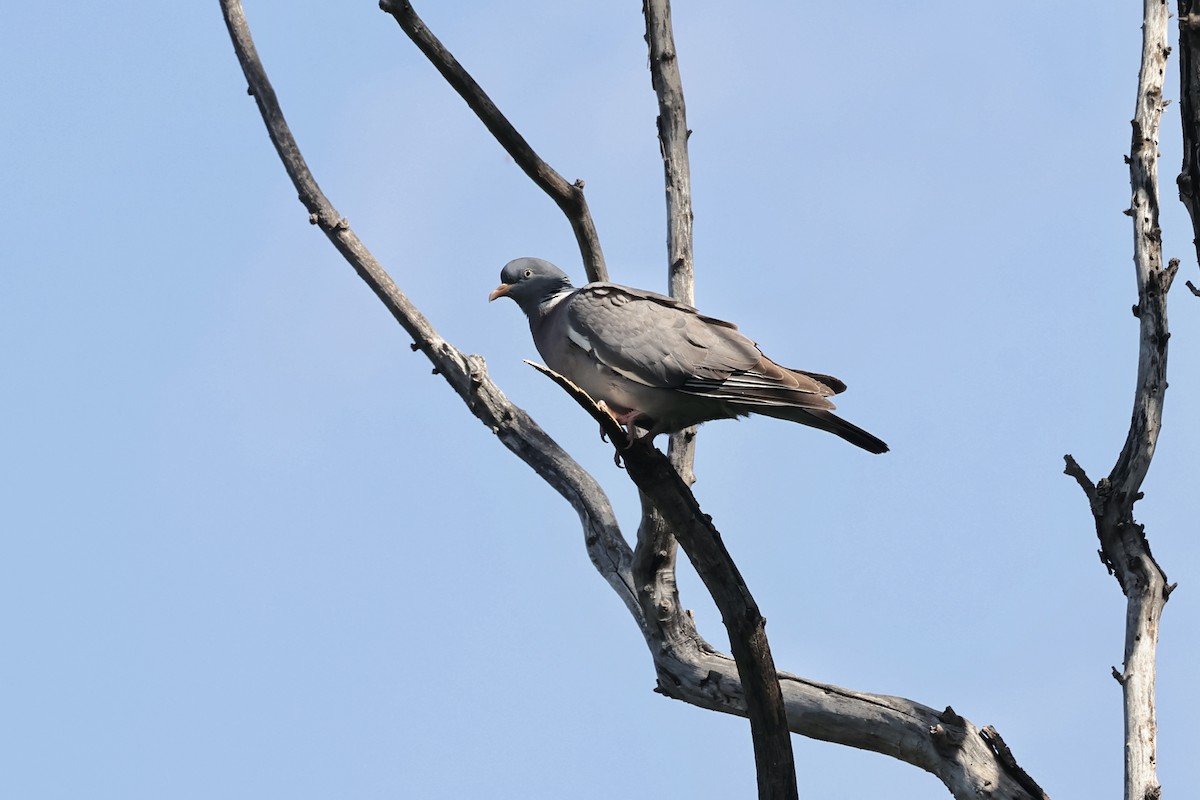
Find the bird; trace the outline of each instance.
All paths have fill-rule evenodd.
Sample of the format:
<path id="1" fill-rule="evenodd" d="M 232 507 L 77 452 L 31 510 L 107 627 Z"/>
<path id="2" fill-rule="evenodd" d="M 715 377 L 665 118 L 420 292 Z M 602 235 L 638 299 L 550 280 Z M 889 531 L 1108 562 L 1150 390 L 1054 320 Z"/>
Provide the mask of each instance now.
<path id="1" fill-rule="evenodd" d="M 764 355 L 734 324 L 705 315 L 694 308 L 664 295 L 607 282 L 593 282 L 576 289 L 567 274 L 545 259 L 525 257 L 509 261 L 500 272 L 501 284 L 489 294 L 489 302 L 505 296 L 514 300 L 527 317 L 535 346 L 548 367 L 580 387 L 627 429 L 631 444 L 637 428 L 646 431 L 636 439 L 651 441 L 660 433 L 673 433 L 703 422 L 759 414 L 807 425 L 831 433 L 873 454 L 885 453 L 889 448 L 882 440 L 832 413 L 835 406 L 828 398 L 845 390 L 846 385 L 834 376 L 783 367 Z"/>

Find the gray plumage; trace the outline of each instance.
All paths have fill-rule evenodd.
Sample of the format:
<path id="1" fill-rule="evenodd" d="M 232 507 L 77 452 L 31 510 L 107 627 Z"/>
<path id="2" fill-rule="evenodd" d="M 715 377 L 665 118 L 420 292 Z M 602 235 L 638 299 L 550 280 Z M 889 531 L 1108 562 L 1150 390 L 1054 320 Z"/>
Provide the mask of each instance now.
<path id="1" fill-rule="evenodd" d="M 501 272 L 501 285 L 489 295 L 489 301 L 505 295 L 515 300 L 527 316 L 535 344 L 548 367 L 571 380 L 598 402 L 603 402 L 624 425 L 645 428 L 649 438 L 707 421 L 757 413 L 804 424 L 832 433 L 874 454 L 888 451 L 886 443 L 834 414 L 829 396 L 845 391 L 845 384 L 832 376 L 785 368 L 770 360 L 733 324 L 707 316 L 668 297 L 611 283 L 592 283 L 576 290 L 565 273 L 545 260 L 522 257 L 508 263 Z"/>

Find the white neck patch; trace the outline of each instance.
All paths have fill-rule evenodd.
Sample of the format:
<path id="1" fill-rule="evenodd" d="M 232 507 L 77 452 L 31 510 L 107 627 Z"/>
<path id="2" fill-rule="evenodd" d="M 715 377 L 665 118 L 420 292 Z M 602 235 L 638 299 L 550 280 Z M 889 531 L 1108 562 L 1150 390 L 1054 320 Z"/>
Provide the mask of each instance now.
<path id="1" fill-rule="evenodd" d="M 575 291 L 574 289 L 565 289 L 548 298 L 540 304 L 540 309 L 543 315 L 550 313 L 555 307 Z"/>

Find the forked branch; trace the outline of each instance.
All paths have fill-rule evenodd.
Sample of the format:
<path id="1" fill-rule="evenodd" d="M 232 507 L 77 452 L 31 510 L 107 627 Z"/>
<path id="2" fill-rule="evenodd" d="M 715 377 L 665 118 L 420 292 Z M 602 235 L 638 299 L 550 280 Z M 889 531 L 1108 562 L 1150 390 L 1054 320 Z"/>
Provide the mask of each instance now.
<path id="1" fill-rule="evenodd" d="M 702 512 L 692 493 L 668 458 L 642 439 L 617 450 L 631 478 L 641 491 L 644 509 L 658 520 L 662 530 L 671 532 L 683 548 L 717 606 L 729 636 L 732 651 L 743 690 L 746 714 L 750 720 L 758 775 L 759 797 L 783 800 L 797 797 L 796 778 L 787 717 L 776 670 L 765 634 L 765 620 L 710 517 Z M 587 393 L 553 370 L 528 362 L 557 383 L 599 422 L 612 443 L 621 443 L 627 438 L 614 418 L 600 409 Z M 658 607 L 656 603 L 646 610 L 648 617 Z M 648 543 L 639 539 L 639 549 Z"/>
<path id="2" fill-rule="evenodd" d="M 760 797 L 790 800 L 797 797 L 795 766 L 785 709 L 765 631 L 765 623 L 734 562 L 710 525 L 694 531 L 681 531 L 664 506 L 664 498 L 642 494 L 643 516 L 633 565 L 639 584 L 669 594 L 669 598 L 643 594 L 644 611 L 650 618 L 655 608 L 678 607 L 674 549 L 677 537 L 721 610 L 746 694 Z M 686 108 L 669 0 L 644 0 L 643 5 L 651 76 L 658 103 L 657 129 L 663 163 L 667 218 L 668 279 L 670 295 L 690 305 L 694 304 L 693 216 Z M 694 482 L 695 427 L 671 435 L 667 457 L 682 486 Z M 628 465 L 632 478 L 638 469 L 635 455 Z"/>
<path id="3" fill-rule="evenodd" d="M 1178 259 L 1164 266 L 1162 259 L 1157 166 L 1159 129 L 1163 105 L 1163 83 L 1169 48 L 1167 42 L 1169 10 L 1163 0 L 1144 0 L 1143 41 L 1129 163 L 1132 200 L 1127 214 L 1132 218 L 1138 302 L 1133 311 L 1139 321 L 1139 355 L 1132 417 L 1126 440 L 1109 475 L 1093 484 L 1077 461 L 1067 454 L 1065 472 L 1075 478 L 1087 496 L 1106 565 L 1117 580 L 1127 600 L 1123 671 L 1116 673 L 1123 690 L 1126 741 L 1124 797 L 1133 800 L 1160 796 L 1156 768 L 1156 709 L 1155 696 L 1156 652 L 1161 614 L 1170 590 L 1165 573 L 1153 558 L 1142 526 L 1135 521 L 1133 510 L 1153 458 L 1162 420 L 1163 401 L 1167 385 L 1167 295 L 1178 268 Z"/>
<path id="4" fill-rule="evenodd" d="M 583 523 L 589 557 L 643 628 L 644 622 L 633 586 L 631 570 L 632 554 L 619 529 L 612 507 L 599 484 L 521 409 L 511 402 L 488 376 L 482 357 L 465 354 L 443 339 L 405 295 L 320 190 L 288 126 L 255 47 L 239 0 L 221 0 L 221 7 L 232 42 L 247 81 L 249 93 L 255 98 L 273 145 L 311 218 L 412 338 L 414 350 L 420 350 L 433 363 L 433 372 L 442 376 L 479 420 L 574 507 Z"/>
<path id="5" fill-rule="evenodd" d="M 414 340 L 414 350 L 421 349 L 474 415 L 569 502 L 580 515 L 587 551 L 592 562 L 625 603 L 645 637 L 658 674 L 660 693 L 701 707 L 744 716 L 746 712 L 746 690 L 733 660 L 708 645 L 697 633 L 689 617 L 676 606 L 653 607 L 653 622 L 643 611 L 632 572 L 632 554 L 619 529 L 609 503 L 599 485 L 492 382 L 480 357 L 467 355 L 443 340 L 391 279 L 320 190 L 304 162 L 257 55 L 239 0 L 220 0 L 234 48 L 273 143 L 310 216 Z M 1009 752 L 998 752 L 983 733 L 949 709 L 942 712 L 902 698 L 857 692 L 779 672 L 788 725 L 794 733 L 890 755 L 938 775 L 956 798 L 1002 797 L 1017 800 L 1044 796 L 1029 789 L 1031 782 L 1018 777 Z M 639 488 L 663 508 L 669 524 L 682 530 L 706 532 L 716 547 L 720 540 L 684 485 L 657 452 L 648 451 L 626 457 Z"/>

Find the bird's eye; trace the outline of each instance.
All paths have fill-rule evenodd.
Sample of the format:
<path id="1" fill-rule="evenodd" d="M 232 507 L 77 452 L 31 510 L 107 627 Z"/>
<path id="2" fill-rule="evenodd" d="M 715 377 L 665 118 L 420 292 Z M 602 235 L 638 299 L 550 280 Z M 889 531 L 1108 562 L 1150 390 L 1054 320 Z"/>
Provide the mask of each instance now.
<path id="1" fill-rule="evenodd" d="M 534 272 L 530 269 L 526 269 L 523 273 L 523 277 L 527 279 L 532 277 Z"/>

